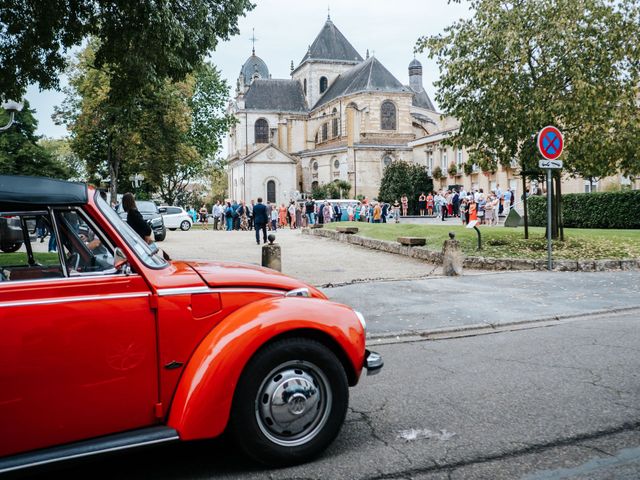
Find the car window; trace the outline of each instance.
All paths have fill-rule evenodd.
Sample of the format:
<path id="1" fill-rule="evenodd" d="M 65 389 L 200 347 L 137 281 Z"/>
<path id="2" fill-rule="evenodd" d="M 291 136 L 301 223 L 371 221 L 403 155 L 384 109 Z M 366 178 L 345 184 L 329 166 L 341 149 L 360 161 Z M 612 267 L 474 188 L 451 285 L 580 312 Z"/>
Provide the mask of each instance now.
<path id="1" fill-rule="evenodd" d="M 147 244 L 118 214 L 115 210 L 106 203 L 97 192 L 95 196 L 95 201 L 99 209 L 111 224 L 120 234 L 124 240 L 135 252 L 138 257 L 148 266 L 152 268 L 162 268 L 168 265 L 166 261 L 159 255 L 153 252 Z"/>
<path id="2" fill-rule="evenodd" d="M 135 202 L 138 209 L 141 213 L 157 213 L 157 207 L 153 202 L 149 201 L 141 201 L 139 200 Z"/>
<path id="3" fill-rule="evenodd" d="M 177 214 L 181 213 L 181 209 L 177 207 L 167 207 L 167 214 Z"/>
<path id="4" fill-rule="evenodd" d="M 113 248 L 102 232 L 93 226 L 81 210 L 73 210 L 69 211 L 56 211 L 55 215 L 59 233 L 59 248 L 63 256 L 68 276 L 75 276 L 84 274 L 111 273 L 117 273 L 114 264 Z"/>
<path id="5" fill-rule="evenodd" d="M 51 241 L 53 231 L 51 219 L 47 212 L 0 212 L 0 282 L 33 280 L 53 278 L 60 278 L 65 276 L 62 266 L 60 257 L 55 248 L 55 235 Z"/>

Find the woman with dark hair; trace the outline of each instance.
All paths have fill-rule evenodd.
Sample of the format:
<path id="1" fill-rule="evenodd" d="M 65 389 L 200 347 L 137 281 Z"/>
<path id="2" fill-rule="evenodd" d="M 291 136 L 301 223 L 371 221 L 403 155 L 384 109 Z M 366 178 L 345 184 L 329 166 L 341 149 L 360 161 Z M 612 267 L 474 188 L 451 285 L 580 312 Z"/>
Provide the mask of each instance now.
<path id="1" fill-rule="evenodd" d="M 135 201 L 135 196 L 129 192 L 123 195 L 122 200 L 122 206 L 124 211 L 127 212 L 127 222 L 139 236 L 145 240 L 149 244 L 153 242 L 151 235 L 152 231 L 151 228 L 143 218 L 141 213 L 138 210 Z"/>

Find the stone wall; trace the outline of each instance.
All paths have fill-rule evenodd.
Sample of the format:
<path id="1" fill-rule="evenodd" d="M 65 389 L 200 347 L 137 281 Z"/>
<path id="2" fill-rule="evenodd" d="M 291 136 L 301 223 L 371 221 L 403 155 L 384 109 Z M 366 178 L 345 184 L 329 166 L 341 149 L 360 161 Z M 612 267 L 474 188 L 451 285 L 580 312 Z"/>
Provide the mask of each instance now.
<path id="1" fill-rule="evenodd" d="M 389 253 L 399 254 L 433 263 L 442 263 L 442 253 L 430 250 L 425 247 L 415 247 L 403 246 L 396 242 L 373 239 L 350 234 L 339 233 L 333 230 L 320 228 L 316 229 L 303 229 L 301 234 L 314 235 Z M 547 260 L 496 258 L 469 256 L 464 259 L 464 268 L 501 271 L 506 270 L 518 271 L 535 270 L 547 270 Z M 582 271 L 586 272 L 616 270 L 635 270 L 640 269 L 640 259 L 627 259 L 623 260 L 554 260 L 554 271 Z"/>

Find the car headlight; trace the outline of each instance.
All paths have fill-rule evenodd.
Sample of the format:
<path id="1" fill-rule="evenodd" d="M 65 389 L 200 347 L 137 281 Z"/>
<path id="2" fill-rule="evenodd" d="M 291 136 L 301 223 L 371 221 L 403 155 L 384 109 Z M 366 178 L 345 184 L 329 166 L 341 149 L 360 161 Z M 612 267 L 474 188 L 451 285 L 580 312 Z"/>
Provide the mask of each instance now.
<path id="1" fill-rule="evenodd" d="M 358 311 L 354 310 L 354 312 L 358 318 L 364 330 L 366 331 L 367 327 L 366 325 L 366 321 L 362 313 Z"/>

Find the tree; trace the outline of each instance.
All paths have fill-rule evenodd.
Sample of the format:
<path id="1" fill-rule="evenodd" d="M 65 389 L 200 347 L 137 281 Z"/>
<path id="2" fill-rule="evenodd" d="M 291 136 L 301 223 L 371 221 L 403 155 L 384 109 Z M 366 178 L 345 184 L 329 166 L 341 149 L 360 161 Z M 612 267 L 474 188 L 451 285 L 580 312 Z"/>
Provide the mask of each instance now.
<path id="1" fill-rule="evenodd" d="M 150 84 L 124 105 L 115 105 L 110 97 L 111 79 L 114 73 L 109 67 L 96 68 L 95 53 L 98 48 L 98 41 L 91 41 L 71 65 L 66 100 L 56 113 L 58 122 L 66 124 L 72 133 L 72 148 L 86 162 L 89 176 L 99 182 L 109 178 L 111 194 L 116 195 L 119 184 L 128 184 L 128 177 L 143 173 L 146 179 L 138 193 L 149 195 L 158 192 L 165 203 L 172 204 L 185 191 L 190 180 L 200 177 L 211 164 L 211 159 L 219 149 L 222 137 L 234 119 L 222 110 L 228 99 L 228 87 L 215 68 L 208 64 L 201 65 L 195 75 L 188 75 L 183 82 L 164 81 L 161 85 Z"/>
<path id="2" fill-rule="evenodd" d="M 403 195 L 407 195 L 409 202 L 409 212 L 416 211 L 418 198 L 422 192 L 426 193 L 433 190 L 433 184 L 427 173 L 426 169 L 422 165 L 412 164 L 402 161 L 395 161 L 385 168 L 378 197 L 380 201 L 391 203 L 400 200 Z"/>
<path id="3" fill-rule="evenodd" d="M 339 198 L 341 199 L 345 197 L 348 197 L 351 189 L 352 188 L 351 184 L 347 181 L 343 180 L 336 180 L 334 183 L 338 190 L 339 194 Z"/>
<path id="4" fill-rule="evenodd" d="M 43 89 L 58 88 L 58 75 L 66 66 L 65 56 L 71 47 L 80 45 L 89 35 L 99 39 L 100 45 L 96 52 L 96 66 L 99 70 L 108 64 L 114 73 L 109 93 L 113 101 L 122 101 L 151 83 L 158 85 L 167 80 L 182 80 L 199 66 L 205 56 L 218 42 L 238 33 L 237 19 L 255 6 L 248 0 L 189 0 L 178 2 L 149 0 L 110 2 L 98 0 L 52 0 L 33 2 L 18 0 L 4 0 L 0 12 L 0 100 L 22 98 L 28 84 L 36 83 Z"/>
<path id="5" fill-rule="evenodd" d="M 70 139 L 66 138 L 55 139 L 43 137 L 38 141 L 38 145 L 51 155 L 53 159 L 57 161 L 67 169 L 69 175 L 67 179 L 73 181 L 88 181 L 88 177 L 85 164 L 72 149 Z"/>
<path id="6" fill-rule="evenodd" d="M 29 107 L 29 102 L 25 100 L 23 110 L 15 113 L 15 123 L 7 130 L 0 133 L 0 170 L 3 174 L 43 176 L 66 179 L 69 174 L 68 167 L 39 144 L 40 137 L 34 134 L 38 124 L 34 117 L 35 111 Z M 8 123 L 9 115 L 3 110 L 0 114 L 0 126 Z"/>
<path id="7" fill-rule="evenodd" d="M 431 57 L 436 57 L 441 71 L 436 99 L 443 111 L 460 120 L 460 129 L 449 143 L 469 148 L 471 156 L 469 161 L 477 164 L 484 170 L 494 170 L 498 163 L 507 167 L 514 158 L 519 161 L 523 178 L 529 175 L 538 176 L 535 134 L 544 126 L 552 124 L 564 131 L 566 150 L 562 158 L 568 173 L 587 177 L 609 175 L 617 171 L 627 174 L 640 173 L 640 114 L 636 103 L 637 87 L 640 81 L 640 48 L 636 40 L 640 34 L 640 8 L 636 0 L 544 0 L 534 1 L 472 0 L 470 5 L 475 11 L 473 18 L 459 21 L 448 27 L 442 35 L 420 38 L 416 47 L 418 51 L 428 50 Z"/>

